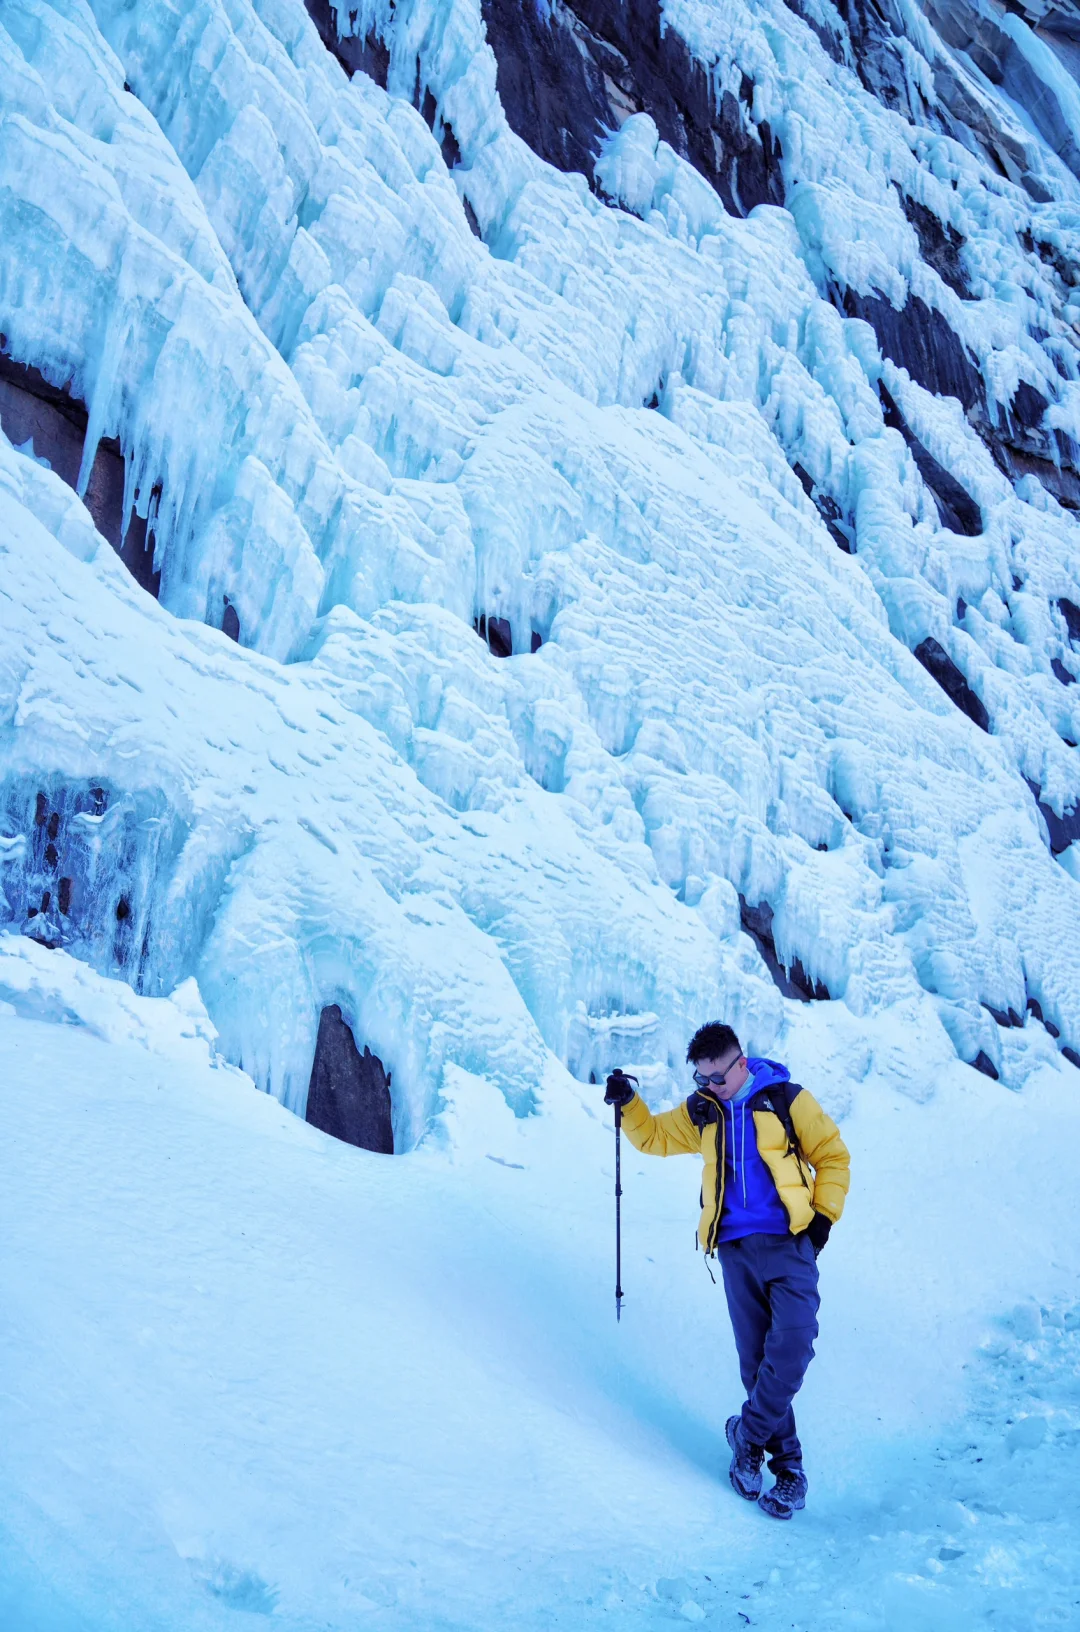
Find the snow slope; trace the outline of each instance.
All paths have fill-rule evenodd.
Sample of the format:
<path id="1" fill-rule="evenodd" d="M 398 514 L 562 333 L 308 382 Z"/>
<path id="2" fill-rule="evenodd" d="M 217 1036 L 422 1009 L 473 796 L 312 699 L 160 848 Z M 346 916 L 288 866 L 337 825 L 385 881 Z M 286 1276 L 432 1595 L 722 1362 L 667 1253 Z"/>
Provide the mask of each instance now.
<path id="1" fill-rule="evenodd" d="M 0 942 L 0 1044 L 5 1058 L 2 1293 L 5 1312 L 0 1615 L 12 1632 L 190 1631 L 269 1623 L 284 1628 L 659 1627 L 690 1620 L 719 1628 L 886 1629 L 1070 1625 L 1080 1598 L 1074 1506 L 1065 1501 L 1079 1431 L 1073 1183 L 1048 1173 L 1023 1217 L 1002 1209 L 1016 1172 L 1039 1168 L 1049 1120 L 1074 1141 L 1080 1110 L 1064 1072 L 1043 1065 L 1020 1096 L 954 1067 L 925 1107 L 874 1081 L 845 1124 L 860 1182 L 823 1261 L 824 1335 L 800 1403 L 813 1501 L 797 1526 L 772 1525 L 724 1490 L 722 1422 L 738 1382 L 721 1296 L 689 1247 L 698 1178 L 693 1162 L 624 1163 L 627 1301 L 621 1326 L 613 1318 L 611 1243 L 612 1135 L 591 1094 L 553 1066 L 537 1117 L 516 1120 L 483 1078 L 451 1070 L 440 1137 L 406 1160 L 357 1151 L 307 1127 L 213 1057 L 170 1002 L 133 998 L 65 957 Z M 25 1018 L 31 993 L 96 1027 Z M 974 1180 L 960 1181 L 956 1151 L 976 1151 Z"/>
<path id="2" fill-rule="evenodd" d="M 1077 1602 L 1069 1515 L 1055 1517 L 1075 1430 L 1075 1327 L 1039 1323 L 1076 1309 L 1077 1230 L 1066 1188 L 1080 1045 L 1080 668 L 1079 180 L 1070 167 L 1071 59 L 1040 22 L 976 7 L 856 6 L 668 2 L 661 17 L 751 145 L 769 135 L 775 201 L 738 213 L 641 105 L 594 132 L 593 174 L 556 170 L 521 135 L 481 0 L 364 0 L 350 25 L 381 73 L 347 75 L 301 0 L 0 0 L 0 352 L 86 408 L 82 495 L 102 437 L 124 456 L 123 509 L 148 521 L 161 577 L 157 601 L 137 585 L 41 448 L 0 435 L 0 975 L 10 1293 L 10 1460 L 0 1513 L 15 1626 L 216 1625 L 259 1610 L 299 1625 L 477 1626 L 613 1618 L 738 1618 L 746 1589 L 776 1626 L 817 1579 L 838 1627 L 928 1625 L 1002 1612 L 1039 1577 L 1038 1613 L 1066 1624 Z M 718 1301 L 690 1250 L 697 1180 L 689 1166 L 634 1168 L 629 1324 L 609 1330 L 609 1142 L 588 1077 L 633 1066 L 655 1105 L 684 1095 L 686 1037 L 715 1014 L 814 1088 L 856 1149 L 856 1189 L 828 1257 L 830 1323 L 806 1398 L 816 1505 L 798 1534 L 766 1540 L 716 1486 L 722 1426 L 735 1384 Z M 320 1013 L 332 1004 L 393 1073 L 394 1161 L 332 1146 L 302 1124 Z M 975 1358 L 983 1333 L 1027 1299 L 996 1354 Z M 478 620 L 505 620 L 515 656 L 495 657 Z M 769 968 L 774 954 L 818 1000 L 799 1002 Z M 1021 94 L 1053 50 L 1038 108 Z"/>

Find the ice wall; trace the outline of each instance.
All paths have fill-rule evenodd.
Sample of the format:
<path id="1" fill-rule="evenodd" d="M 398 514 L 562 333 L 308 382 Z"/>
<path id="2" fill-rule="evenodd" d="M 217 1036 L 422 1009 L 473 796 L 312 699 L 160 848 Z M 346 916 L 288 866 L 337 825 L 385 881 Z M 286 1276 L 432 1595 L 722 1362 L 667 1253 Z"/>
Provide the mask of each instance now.
<path id="1" fill-rule="evenodd" d="M 360 4 L 342 42 L 334 9 L 287 0 L 6 1 L 0 27 L 0 325 L 4 351 L 86 406 L 83 490 L 101 436 L 120 444 L 130 507 L 151 515 L 161 605 L 139 592 L 59 478 L 5 444 L 0 747 L 3 882 L 11 927 L 74 951 L 154 996 L 194 974 L 227 1054 L 302 1111 L 320 1011 L 337 1003 L 394 1075 L 396 1149 L 420 1137 L 449 1062 L 492 1077 L 519 1112 L 532 1108 L 549 1048 L 585 1077 L 621 1057 L 664 1093 L 692 1025 L 721 1012 L 766 1050 L 810 1017 L 770 976 L 759 926 L 843 1047 L 921 1095 L 952 1050 L 1018 1084 L 1041 1049 L 1080 1046 L 1079 738 L 1080 584 L 1074 515 L 1077 377 L 1074 286 L 1080 188 L 1062 158 L 915 7 L 896 8 L 887 38 L 820 6 L 666 4 L 657 26 L 684 42 L 670 60 L 701 65 L 720 146 L 714 175 L 642 91 L 555 168 L 530 147 L 500 97 L 512 32 L 476 0 Z M 723 149 L 769 139 L 771 203 L 749 209 Z M 503 619 L 517 655 L 500 660 L 473 629 Z M 580 40 L 581 7 L 551 20 Z"/>

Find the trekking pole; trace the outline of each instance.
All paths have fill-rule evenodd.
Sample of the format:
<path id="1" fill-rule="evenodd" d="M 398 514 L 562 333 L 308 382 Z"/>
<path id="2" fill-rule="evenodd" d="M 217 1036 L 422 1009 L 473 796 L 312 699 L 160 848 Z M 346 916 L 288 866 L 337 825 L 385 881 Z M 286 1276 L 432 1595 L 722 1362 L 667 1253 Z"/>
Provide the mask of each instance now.
<path id="1" fill-rule="evenodd" d="M 621 1284 L 621 1134 L 622 1105 L 615 1105 L 615 1186 L 616 1208 L 616 1308 L 617 1322 L 621 1321 L 621 1305 L 623 1294 Z"/>
<path id="2" fill-rule="evenodd" d="M 621 1138 L 622 1103 L 614 1103 L 615 1121 L 615 1188 L 616 1210 L 616 1307 L 617 1322 L 621 1320 L 621 1306 L 623 1295 L 621 1284 Z M 608 1080 L 609 1089 L 614 1079 L 621 1083 L 633 1083 L 636 1090 L 639 1080 L 624 1073 L 620 1068 L 616 1068 Z"/>

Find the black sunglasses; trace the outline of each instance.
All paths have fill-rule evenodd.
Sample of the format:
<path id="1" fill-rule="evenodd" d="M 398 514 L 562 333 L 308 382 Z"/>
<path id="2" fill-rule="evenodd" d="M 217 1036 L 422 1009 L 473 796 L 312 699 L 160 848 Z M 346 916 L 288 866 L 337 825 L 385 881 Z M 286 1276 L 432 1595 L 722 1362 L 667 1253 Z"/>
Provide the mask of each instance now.
<path id="1" fill-rule="evenodd" d="M 713 1073 L 709 1075 L 704 1075 L 695 1070 L 693 1074 L 693 1080 L 700 1089 L 710 1085 L 719 1086 L 725 1086 L 727 1077 L 738 1063 L 737 1059 L 722 1073 Z"/>

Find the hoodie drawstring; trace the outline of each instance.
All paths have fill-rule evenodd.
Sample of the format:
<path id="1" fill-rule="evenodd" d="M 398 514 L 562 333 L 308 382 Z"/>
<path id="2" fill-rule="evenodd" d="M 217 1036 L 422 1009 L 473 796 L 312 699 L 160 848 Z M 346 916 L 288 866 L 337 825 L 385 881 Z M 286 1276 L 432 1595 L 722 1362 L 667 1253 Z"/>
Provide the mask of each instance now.
<path id="1" fill-rule="evenodd" d="M 741 1108 L 741 1139 L 740 1162 L 742 1183 L 743 1201 L 745 1207 L 747 1201 L 745 1156 L 746 1108 L 745 1103 Z"/>
<path id="2" fill-rule="evenodd" d="M 745 1155 L 746 1120 L 746 1105 L 742 1104 L 738 1107 L 740 1115 L 739 1142 L 737 1147 L 734 1119 L 735 1106 L 731 1105 L 732 1124 L 731 1131 L 732 1135 L 731 1143 L 732 1181 L 734 1183 L 741 1179 L 743 1206 L 747 1204 L 746 1170 Z"/>

